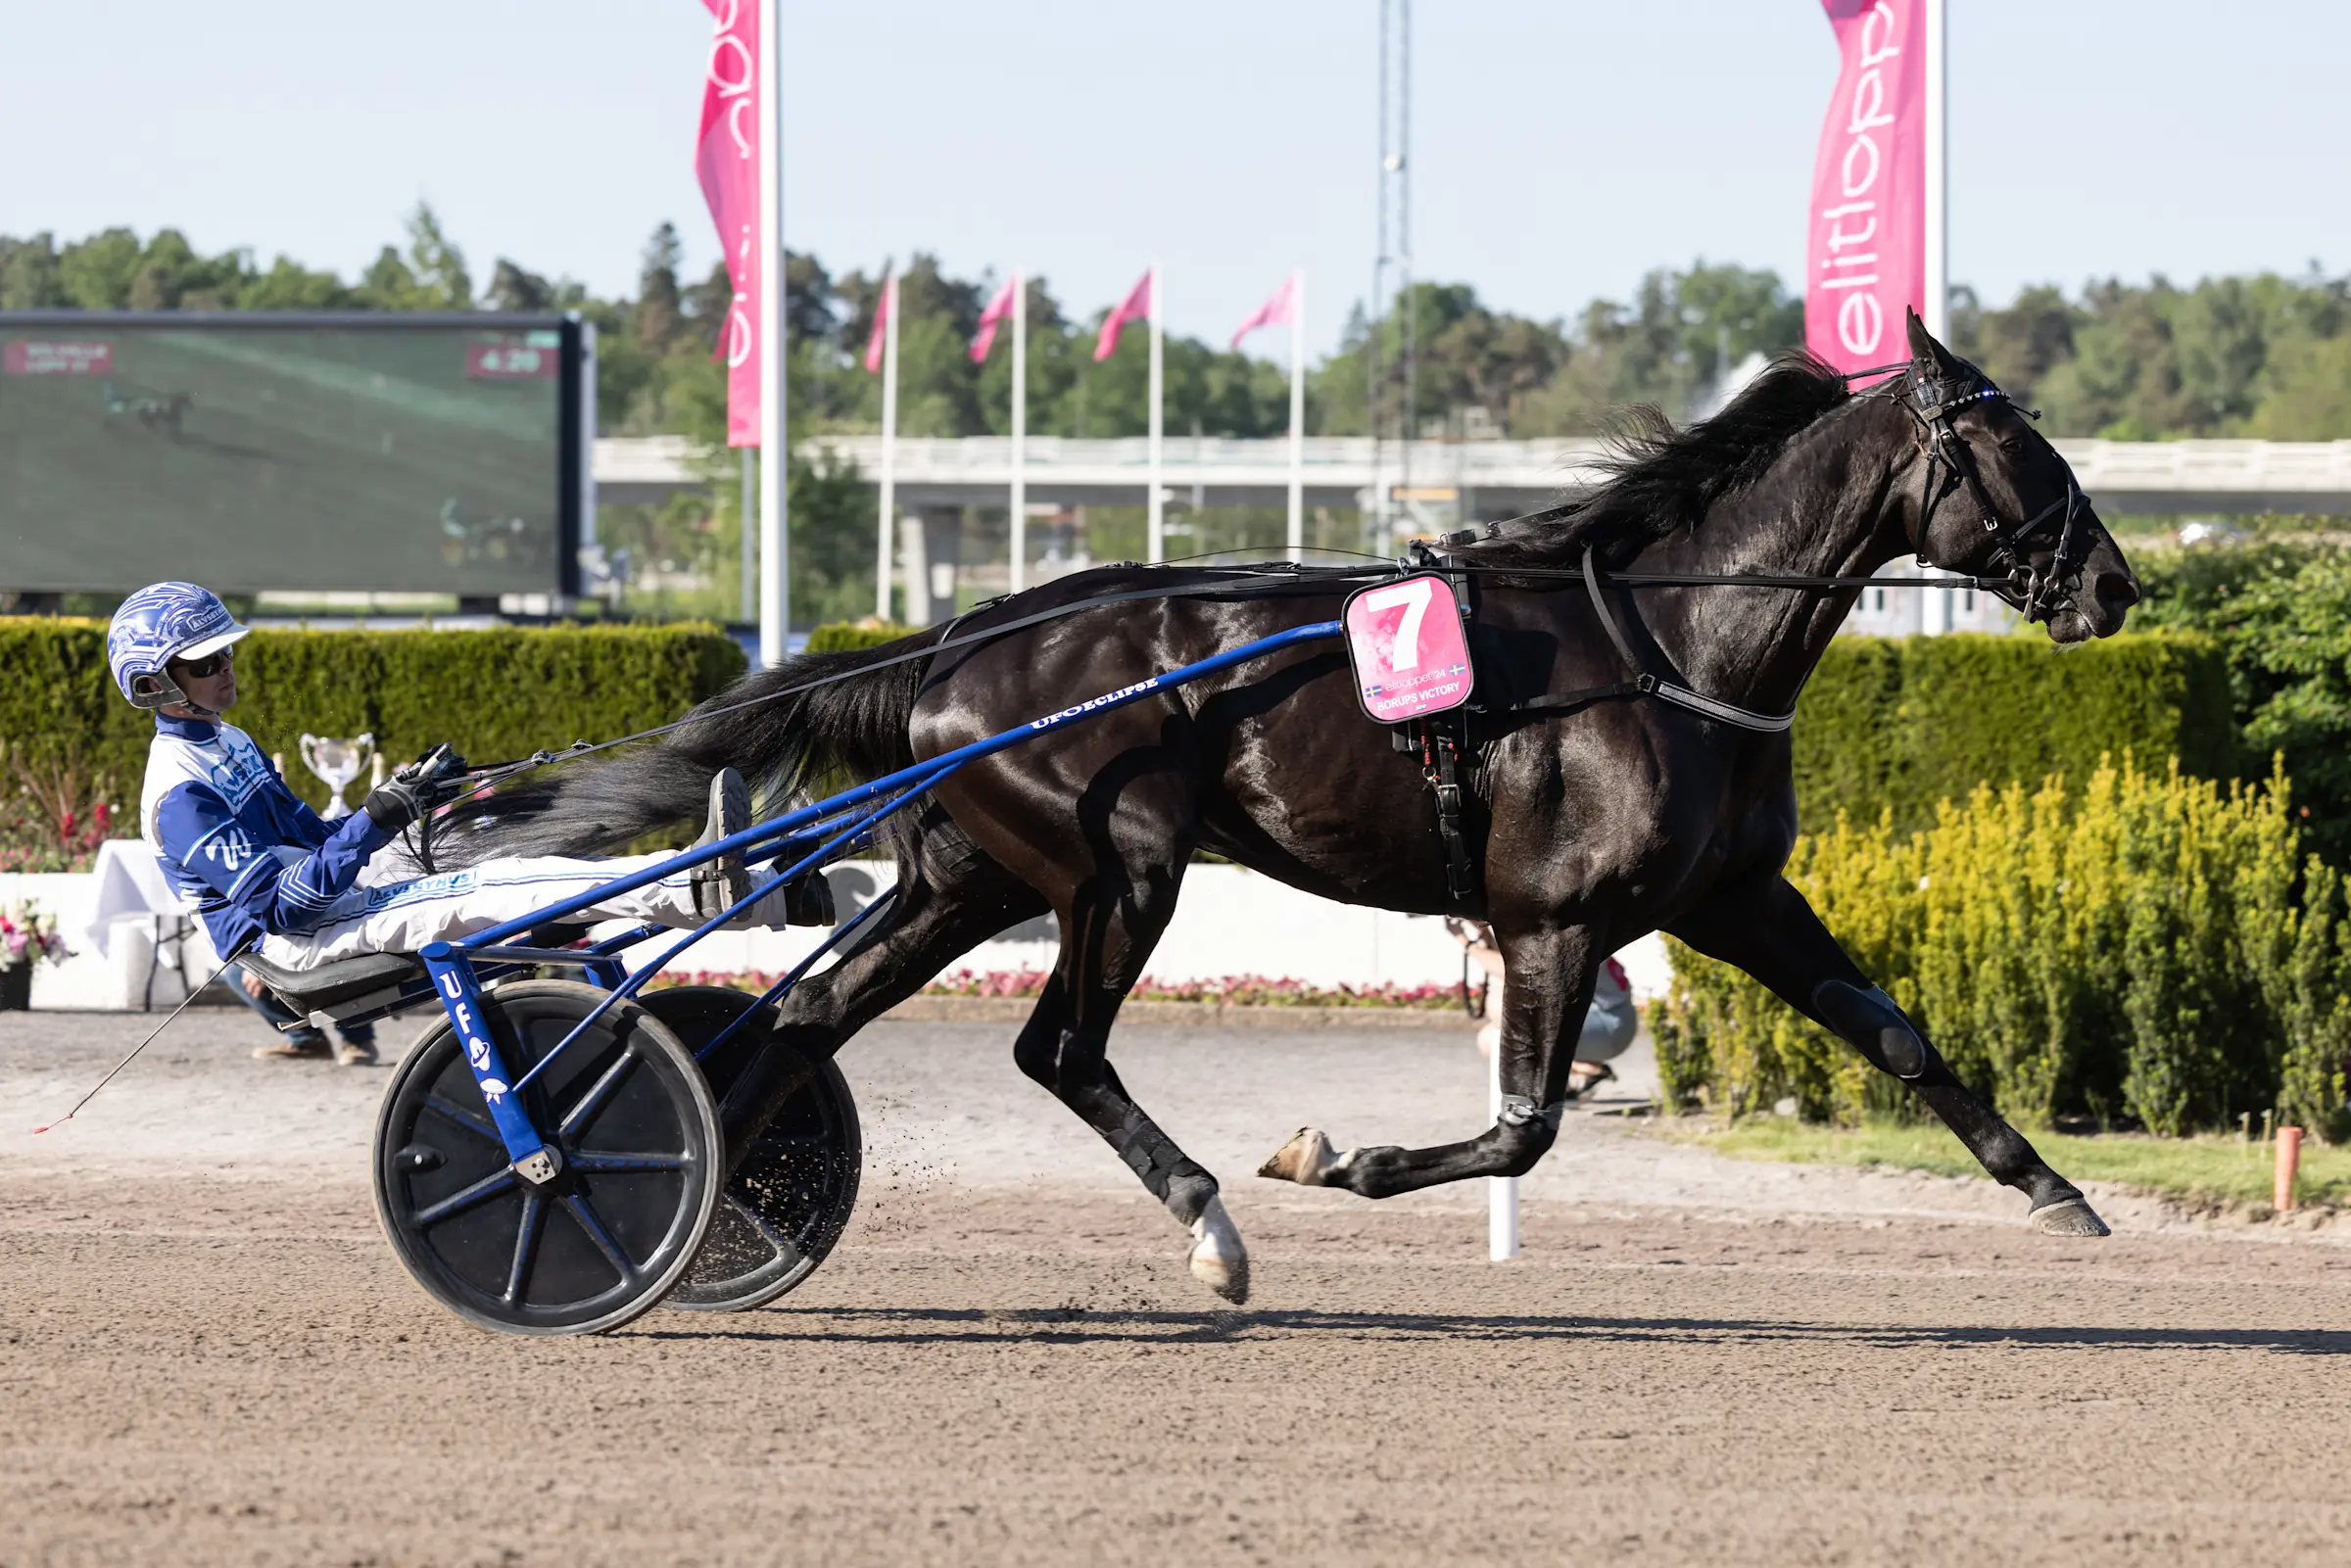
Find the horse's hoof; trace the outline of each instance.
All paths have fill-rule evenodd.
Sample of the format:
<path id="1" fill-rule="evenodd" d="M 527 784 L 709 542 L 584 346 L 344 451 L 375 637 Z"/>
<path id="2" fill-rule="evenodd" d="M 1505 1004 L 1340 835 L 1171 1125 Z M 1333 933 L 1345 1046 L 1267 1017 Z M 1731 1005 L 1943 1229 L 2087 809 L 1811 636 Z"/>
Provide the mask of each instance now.
<path id="1" fill-rule="evenodd" d="M 1285 1180 L 1305 1185 L 1324 1185 L 1338 1161 L 1326 1136 L 1318 1129 L 1303 1128 L 1260 1166 L 1257 1173 L 1262 1177 Z"/>
<path id="2" fill-rule="evenodd" d="M 2032 1211 L 2030 1217 L 2033 1228 L 2042 1234 L 2075 1237 L 2104 1237 L 2111 1234 L 2110 1228 L 2082 1198 L 2077 1197 L 2051 1203 Z"/>
<path id="3" fill-rule="evenodd" d="M 1246 1305 L 1250 1288 L 1249 1263 L 1245 1246 L 1219 1198 L 1212 1198 L 1198 1219 L 1189 1228 L 1195 1242 L 1187 1258 L 1192 1275 L 1233 1305 Z"/>

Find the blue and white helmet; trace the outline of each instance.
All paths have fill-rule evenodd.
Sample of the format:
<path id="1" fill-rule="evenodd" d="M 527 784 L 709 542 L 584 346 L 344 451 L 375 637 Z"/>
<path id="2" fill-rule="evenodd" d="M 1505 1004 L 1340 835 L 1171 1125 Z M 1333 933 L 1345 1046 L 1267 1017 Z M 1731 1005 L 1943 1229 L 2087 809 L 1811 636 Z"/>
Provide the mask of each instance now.
<path id="1" fill-rule="evenodd" d="M 163 582 L 143 589 L 123 601 L 110 624 L 107 646 L 110 669 L 124 696 L 137 708 L 152 709 L 187 700 L 166 670 L 168 661 L 200 659 L 247 636 L 250 629 L 236 622 L 226 605 L 207 589 L 183 582 Z"/>

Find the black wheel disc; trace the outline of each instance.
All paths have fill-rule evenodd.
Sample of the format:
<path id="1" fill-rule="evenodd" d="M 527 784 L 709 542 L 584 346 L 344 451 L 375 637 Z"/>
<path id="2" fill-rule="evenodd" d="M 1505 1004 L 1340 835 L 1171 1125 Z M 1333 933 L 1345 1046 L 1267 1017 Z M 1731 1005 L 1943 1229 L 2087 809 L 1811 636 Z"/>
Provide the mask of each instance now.
<path id="1" fill-rule="evenodd" d="M 820 1265 L 844 1229 L 855 1204 L 861 1168 L 861 1131 L 852 1096 L 836 1064 L 828 1059 L 810 1063 L 806 1077 L 755 1142 L 747 1158 L 726 1183 L 700 1251 L 663 1305 L 687 1310 L 739 1311 L 767 1304 L 800 1284 Z M 676 1032 L 691 1052 L 698 1052 L 730 1022 L 755 1006 L 754 996 L 727 987 L 684 986 L 649 993 L 643 998 L 647 1010 Z M 700 1060 L 717 1097 L 755 1049 L 775 1044 L 754 1019 L 723 1049 Z"/>
<path id="2" fill-rule="evenodd" d="M 475 1324 L 503 1333 L 541 1335 L 600 1332 L 622 1325 L 655 1305 L 691 1263 L 717 1202 L 722 1143 L 708 1083 L 675 1034 L 633 1001 L 616 1002 L 522 1092 L 525 1107 L 562 1154 L 563 1171 L 542 1187 L 516 1176 L 460 1047 L 446 1020 L 407 1056 L 389 1086 L 375 1136 L 374 1181 L 379 1216 L 402 1262 L 430 1294 Z M 518 1080 L 601 1002 L 607 993 L 574 982 L 528 980 L 498 986 L 483 998 L 485 1021 L 509 1072 Z"/>

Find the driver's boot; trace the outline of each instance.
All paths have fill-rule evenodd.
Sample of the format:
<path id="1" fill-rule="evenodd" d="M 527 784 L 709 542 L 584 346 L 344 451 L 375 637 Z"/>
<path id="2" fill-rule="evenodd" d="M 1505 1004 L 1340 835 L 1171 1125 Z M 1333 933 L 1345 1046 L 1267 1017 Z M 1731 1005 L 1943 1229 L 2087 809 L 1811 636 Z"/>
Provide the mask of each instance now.
<path id="1" fill-rule="evenodd" d="M 753 883 L 742 853 L 736 850 L 696 868 L 692 874 L 696 908 L 701 919 L 707 922 L 749 895 Z M 691 848 L 703 848 L 747 830 L 751 825 L 751 795 L 742 776 L 732 767 L 721 770 L 710 780 L 706 827 Z"/>

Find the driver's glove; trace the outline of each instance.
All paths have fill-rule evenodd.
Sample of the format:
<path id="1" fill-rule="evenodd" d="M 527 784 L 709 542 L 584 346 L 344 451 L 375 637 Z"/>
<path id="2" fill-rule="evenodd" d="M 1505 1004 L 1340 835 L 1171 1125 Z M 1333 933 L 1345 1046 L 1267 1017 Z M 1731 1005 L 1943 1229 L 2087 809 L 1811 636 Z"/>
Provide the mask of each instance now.
<path id="1" fill-rule="evenodd" d="M 454 792 L 468 769 L 464 757 L 445 742 L 396 772 L 364 799 L 361 809 L 385 833 L 396 833 L 432 811 L 442 800 Z"/>

